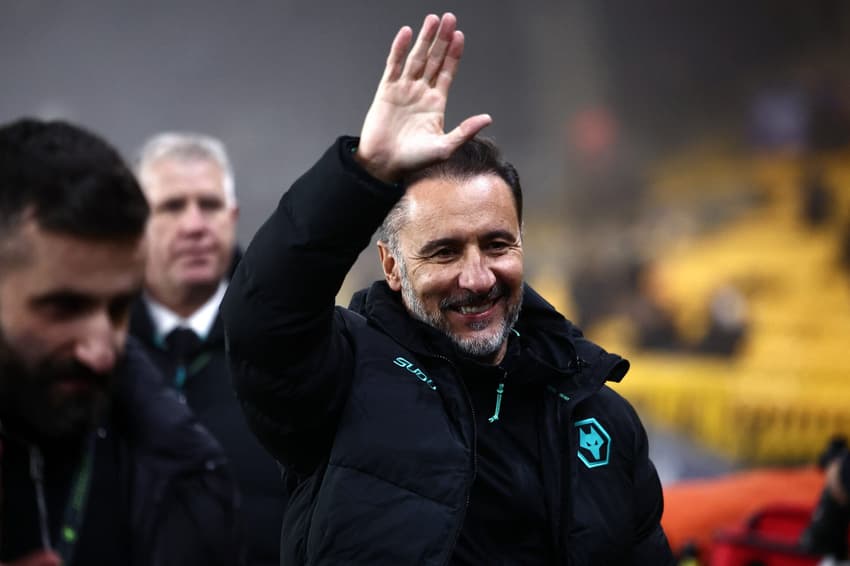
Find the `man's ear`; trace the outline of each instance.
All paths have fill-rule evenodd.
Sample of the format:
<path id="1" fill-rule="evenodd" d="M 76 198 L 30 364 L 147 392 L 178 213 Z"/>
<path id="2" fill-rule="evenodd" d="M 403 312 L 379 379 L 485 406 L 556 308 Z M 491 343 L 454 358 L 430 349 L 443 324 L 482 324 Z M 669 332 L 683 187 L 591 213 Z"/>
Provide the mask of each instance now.
<path id="1" fill-rule="evenodd" d="M 382 241 L 378 241 L 377 243 L 380 260 L 385 279 L 392 291 L 401 291 L 401 280 L 399 270 L 399 265 L 386 243 Z"/>

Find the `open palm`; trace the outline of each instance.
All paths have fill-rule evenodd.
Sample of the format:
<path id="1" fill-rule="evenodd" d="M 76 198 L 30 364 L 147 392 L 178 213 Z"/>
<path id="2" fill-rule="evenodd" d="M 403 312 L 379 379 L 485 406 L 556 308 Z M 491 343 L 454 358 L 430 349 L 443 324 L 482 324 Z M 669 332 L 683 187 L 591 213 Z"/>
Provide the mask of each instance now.
<path id="1" fill-rule="evenodd" d="M 357 157 L 370 173 L 381 180 L 395 182 L 409 172 L 446 158 L 459 146 L 492 121 L 486 113 L 470 117 L 448 133 L 444 132 L 445 110 L 449 88 L 455 75 L 463 51 L 464 39 L 463 33 L 455 29 L 456 21 L 455 16 L 447 12 L 441 19 L 432 14 L 426 17 L 418 37 L 410 53 L 405 56 L 412 39 L 412 29 L 403 26 L 394 39 L 383 76 L 363 125 Z"/>

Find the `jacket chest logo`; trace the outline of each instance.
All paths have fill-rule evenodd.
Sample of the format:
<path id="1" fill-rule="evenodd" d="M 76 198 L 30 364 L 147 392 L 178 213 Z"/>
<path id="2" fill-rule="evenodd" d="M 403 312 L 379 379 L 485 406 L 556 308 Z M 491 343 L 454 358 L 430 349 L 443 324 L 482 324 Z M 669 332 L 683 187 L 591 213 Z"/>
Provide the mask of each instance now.
<path id="1" fill-rule="evenodd" d="M 598 422 L 595 418 L 588 418 L 574 423 L 574 427 L 578 429 L 579 438 L 578 457 L 585 466 L 592 469 L 598 467 L 607 465 L 609 461 L 611 443 L 611 439 L 608 433 Z"/>
<path id="2" fill-rule="evenodd" d="M 409 373 L 424 383 L 432 390 L 436 390 L 437 388 L 432 379 L 427 376 L 423 371 L 408 360 L 400 356 L 393 359 L 394 364 L 405 369 Z"/>

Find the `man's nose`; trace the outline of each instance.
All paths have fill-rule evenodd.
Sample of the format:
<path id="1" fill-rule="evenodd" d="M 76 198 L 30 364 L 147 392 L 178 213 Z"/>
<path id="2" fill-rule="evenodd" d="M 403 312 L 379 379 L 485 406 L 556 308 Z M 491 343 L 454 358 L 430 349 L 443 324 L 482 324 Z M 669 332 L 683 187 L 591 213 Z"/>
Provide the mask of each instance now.
<path id="1" fill-rule="evenodd" d="M 78 361 L 96 373 L 103 374 L 110 372 L 115 366 L 118 356 L 118 348 L 126 333 L 114 325 L 107 312 L 103 312 L 92 316 L 83 327 L 83 336 L 77 341 L 75 349 L 75 356 Z"/>
<path id="2" fill-rule="evenodd" d="M 198 204 L 194 202 L 190 202 L 186 207 L 180 219 L 180 223 L 181 229 L 185 232 L 192 233 L 204 230 L 205 229 L 207 221 L 206 217 Z"/>
<path id="3" fill-rule="evenodd" d="M 492 289 L 496 282 L 496 278 L 494 273 L 489 264 L 488 259 L 480 250 L 475 249 L 468 252 L 463 259 L 458 283 L 460 287 L 479 294 L 488 292 Z"/>

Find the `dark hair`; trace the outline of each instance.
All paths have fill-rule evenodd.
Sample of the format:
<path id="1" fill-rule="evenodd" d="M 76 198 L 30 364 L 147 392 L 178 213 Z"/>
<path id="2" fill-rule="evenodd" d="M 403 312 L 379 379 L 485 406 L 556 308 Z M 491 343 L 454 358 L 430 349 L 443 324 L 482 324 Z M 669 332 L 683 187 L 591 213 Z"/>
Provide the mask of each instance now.
<path id="1" fill-rule="evenodd" d="M 36 222 L 43 229 L 91 239 L 133 239 L 142 236 L 149 213 L 149 207 L 137 181 L 116 150 L 99 137 L 83 129 L 65 122 L 22 119 L 0 127 L 0 238 L 15 229 L 25 213 L 31 211 Z"/>
<path id="2" fill-rule="evenodd" d="M 520 227 L 522 223 L 523 201 L 519 176 L 514 166 L 502 158 L 500 150 L 491 139 L 475 137 L 465 143 L 452 153 L 448 159 L 433 164 L 410 174 L 401 181 L 405 188 L 425 179 L 438 178 L 464 180 L 480 175 L 493 174 L 505 181 L 512 193 Z M 388 243 L 393 250 L 397 245 L 396 237 L 402 223 L 406 200 L 402 198 L 386 217 L 378 233 L 378 238 Z"/>

